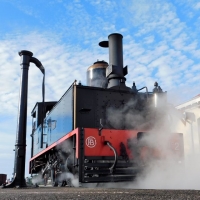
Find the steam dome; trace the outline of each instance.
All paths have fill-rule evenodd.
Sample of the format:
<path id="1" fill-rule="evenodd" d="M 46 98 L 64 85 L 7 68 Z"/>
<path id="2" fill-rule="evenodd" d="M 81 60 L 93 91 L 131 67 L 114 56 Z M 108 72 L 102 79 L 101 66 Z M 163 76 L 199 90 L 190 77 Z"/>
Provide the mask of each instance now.
<path id="1" fill-rule="evenodd" d="M 108 68 L 108 63 L 104 61 L 96 61 L 98 62 L 94 62 L 94 64 L 87 69 L 87 84 L 88 86 L 97 87 L 105 88 L 107 84 L 106 71 L 107 66 Z"/>

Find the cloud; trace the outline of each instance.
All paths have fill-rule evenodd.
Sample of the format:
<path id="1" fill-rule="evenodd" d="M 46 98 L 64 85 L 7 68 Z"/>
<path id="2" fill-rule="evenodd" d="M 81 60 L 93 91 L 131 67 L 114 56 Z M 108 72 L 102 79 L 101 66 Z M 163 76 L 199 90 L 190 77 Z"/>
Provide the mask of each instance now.
<path id="1" fill-rule="evenodd" d="M 194 9 L 199 10 L 200 8 L 200 2 L 199 2 L 194 5 Z"/>

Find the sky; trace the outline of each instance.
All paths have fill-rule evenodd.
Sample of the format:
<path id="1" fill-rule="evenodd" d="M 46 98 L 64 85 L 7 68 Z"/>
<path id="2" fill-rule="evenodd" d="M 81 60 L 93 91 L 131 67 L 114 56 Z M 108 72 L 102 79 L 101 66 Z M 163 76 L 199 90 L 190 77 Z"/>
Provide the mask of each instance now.
<path id="1" fill-rule="evenodd" d="M 46 71 L 46 101 L 57 101 L 68 88 L 75 79 L 86 85 L 86 71 L 88 67 L 98 60 L 104 60 L 108 62 L 108 50 L 98 46 L 99 41 L 107 40 L 109 34 L 114 33 L 122 33 L 123 39 L 124 65 L 128 65 L 128 72 L 126 85 L 131 87 L 134 80 L 138 89 L 146 85 L 150 92 L 153 88 L 154 82 L 157 81 L 163 90 L 168 92 L 168 99 L 170 103 L 177 105 L 191 99 L 195 96 L 200 93 L 200 41 L 199 37 L 200 29 L 200 2 L 196 0 L 117 0 L 36 0 L 32 1 L 20 0 L 0 0 L 0 118 L 0 173 L 6 173 L 10 179 L 12 174 L 14 165 L 14 155 L 18 110 L 21 68 L 18 52 L 22 50 L 29 50 L 41 61 Z M 42 101 L 42 74 L 34 64 L 31 64 L 29 70 L 28 105 L 27 134 L 27 139 L 26 176 L 28 176 L 28 162 L 30 158 L 31 111 L 37 101 Z"/>

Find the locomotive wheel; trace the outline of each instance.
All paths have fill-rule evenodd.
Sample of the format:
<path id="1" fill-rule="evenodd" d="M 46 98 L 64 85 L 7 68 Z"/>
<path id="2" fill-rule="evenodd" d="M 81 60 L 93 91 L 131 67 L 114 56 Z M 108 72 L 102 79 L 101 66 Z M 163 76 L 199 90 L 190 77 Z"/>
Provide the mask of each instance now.
<path id="1" fill-rule="evenodd" d="M 53 187 L 57 187 L 58 185 L 58 181 L 57 183 L 56 176 L 55 169 L 51 169 L 51 183 Z"/>

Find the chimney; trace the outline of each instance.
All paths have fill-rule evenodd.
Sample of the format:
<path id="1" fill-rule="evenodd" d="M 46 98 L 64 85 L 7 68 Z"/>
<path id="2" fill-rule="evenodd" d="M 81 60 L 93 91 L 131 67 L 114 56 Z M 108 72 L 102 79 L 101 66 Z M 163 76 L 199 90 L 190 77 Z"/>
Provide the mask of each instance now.
<path id="1" fill-rule="evenodd" d="M 126 78 L 124 77 L 127 73 L 127 67 L 123 68 L 123 47 L 122 40 L 123 36 L 121 34 L 117 33 L 113 33 L 108 36 L 108 41 L 103 41 L 99 43 L 99 46 L 104 47 L 108 47 L 109 49 L 109 65 L 106 70 L 106 76 L 108 80 L 108 84 L 107 88 L 119 89 L 122 88 L 127 88 L 125 84 Z"/>

